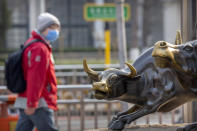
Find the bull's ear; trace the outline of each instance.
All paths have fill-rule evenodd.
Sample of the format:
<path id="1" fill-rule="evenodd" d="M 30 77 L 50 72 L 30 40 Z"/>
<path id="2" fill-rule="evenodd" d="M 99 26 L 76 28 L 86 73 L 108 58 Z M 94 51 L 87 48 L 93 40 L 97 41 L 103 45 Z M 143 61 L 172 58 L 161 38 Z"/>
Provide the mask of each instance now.
<path id="1" fill-rule="evenodd" d="M 182 39 L 181 35 L 180 30 L 177 30 L 175 42 L 175 45 L 179 45 L 182 44 Z"/>
<path id="2" fill-rule="evenodd" d="M 142 76 L 138 75 L 132 78 L 124 75 L 125 76 L 121 75 L 123 76 L 120 76 L 128 81 L 138 81 L 141 77 Z"/>
<path id="3" fill-rule="evenodd" d="M 136 81 L 140 79 L 141 77 L 142 76 L 138 75 L 136 76 L 131 79 L 132 81 Z"/>
<path id="4" fill-rule="evenodd" d="M 197 40 L 195 40 L 194 49 L 195 47 L 195 51 L 197 54 Z"/>
<path id="5" fill-rule="evenodd" d="M 85 60 L 84 58 L 83 63 L 84 70 L 93 81 L 98 81 L 99 79 L 99 73 L 89 68 L 87 64 L 86 59 Z"/>
<path id="6" fill-rule="evenodd" d="M 126 79 L 125 84 L 130 87 L 134 88 L 140 86 L 138 85 L 142 83 L 141 82 L 137 82 L 140 80 L 141 76 L 137 76 L 131 79 L 130 77 L 130 79 L 128 78 Z"/>

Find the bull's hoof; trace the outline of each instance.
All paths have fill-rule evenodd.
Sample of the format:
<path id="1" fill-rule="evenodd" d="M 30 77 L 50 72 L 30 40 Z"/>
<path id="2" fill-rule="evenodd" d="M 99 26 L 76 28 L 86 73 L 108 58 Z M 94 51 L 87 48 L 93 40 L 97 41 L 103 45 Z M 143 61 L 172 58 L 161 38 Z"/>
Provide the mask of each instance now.
<path id="1" fill-rule="evenodd" d="M 197 131 L 197 122 L 193 123 L 192 123 L 188 125 L 187 125 L 184 127 L 177 128 L 177 130 L 175 131 Z"/>
<path id="2" fill-rule="evenodd" d="M 122 121 L 116 120 L 114 121 L 110 124 L 109 124 L 108 128 L 112 130 L 122 130 L 124 127 L 126 123 Z"/>
<path id="3" fill-rule="evenodd" d="M 182 127 L 178 128 L 177 127 L 176 131 L 184 131 L 184 128 Z"/>
<path id="4" fill-rule="evenodd" d="M 112 125 L 113 122 L 119 119 L 118 118 L 117 116 L 114 116 L 110 122 L 109 121 L 108 128 L 111 124 Z"/>

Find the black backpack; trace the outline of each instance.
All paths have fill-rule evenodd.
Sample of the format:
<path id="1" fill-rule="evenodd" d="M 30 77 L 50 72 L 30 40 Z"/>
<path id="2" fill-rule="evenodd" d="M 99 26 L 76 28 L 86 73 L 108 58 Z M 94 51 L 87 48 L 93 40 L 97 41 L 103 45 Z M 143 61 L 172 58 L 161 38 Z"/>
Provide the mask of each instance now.
<path id="1" fill-rule="evenodd" d="M 22 56 L 25 49 L 30 45 L 38 41 L 40 41 L 36 39 L 31 41 L 26 45 L 21 47 L 20 49 L 15 52 L 14 52 L 8 56 L 8 58 L 5 63 L 5 77 L 7 88 L 8 89 L 12 92 L 15 93 L 20 93 L 25 91 L 26 87 L 26 81 L 24 80 L 22 64 Z"/>

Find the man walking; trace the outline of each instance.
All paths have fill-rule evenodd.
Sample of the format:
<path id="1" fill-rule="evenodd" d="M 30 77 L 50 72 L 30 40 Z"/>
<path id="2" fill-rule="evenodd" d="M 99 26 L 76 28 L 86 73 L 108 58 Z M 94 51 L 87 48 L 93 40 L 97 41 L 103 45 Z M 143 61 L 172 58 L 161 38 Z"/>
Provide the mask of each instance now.
<path id="1" fill-rule="evenodd" d="M 22 64 L 24 77 L 26 81 L 26 90 L 22 93 L 20 93 L 18 98 L 16 99 L 15 106 L 20 109 L 19 119 L 16 127 L 16 131 L 32 131 L 35 126 L 39 131 L 57 131 L 54 121 L 54 110 L 57 110 L 57 85 L 54 67 L 54 62 L 52 54 L 51 43 L 56 40 L 59 36 L 60 27 L 60 23 L 58 19 L 53 15 L 49 13 L 43 13 L 39 15 L 37 23 L 37 28 L 32 32 L 32 36 L 27 40 L 25 44 L 27 44 L 34 40 L 35 42 L 26 48 L 23 54 L 23 60 Z"/>

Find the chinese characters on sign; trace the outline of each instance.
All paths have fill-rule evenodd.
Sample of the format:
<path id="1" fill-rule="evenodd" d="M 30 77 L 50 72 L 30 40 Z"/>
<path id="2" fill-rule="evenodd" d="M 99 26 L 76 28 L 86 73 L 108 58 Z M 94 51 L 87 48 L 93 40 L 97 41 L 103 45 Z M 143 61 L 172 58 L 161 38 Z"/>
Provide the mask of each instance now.
<path id="1" fill-rule="evenodd" d="M 84 7 L 84 17 L 86 21 L 102 20 L 103 21 L 115 21 L 116 19 L 116 8 L 115 4 L 106 4 L 102 5 L 90 4 L 86 4 Z M 127 4 L 125 4 L 124 7 L 124 17 L 126 21 L 129 20 L 130 16 L 130 6 Z"/>

